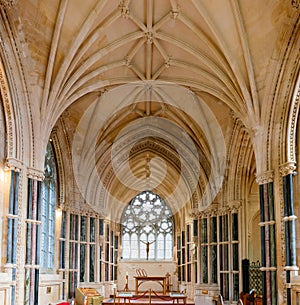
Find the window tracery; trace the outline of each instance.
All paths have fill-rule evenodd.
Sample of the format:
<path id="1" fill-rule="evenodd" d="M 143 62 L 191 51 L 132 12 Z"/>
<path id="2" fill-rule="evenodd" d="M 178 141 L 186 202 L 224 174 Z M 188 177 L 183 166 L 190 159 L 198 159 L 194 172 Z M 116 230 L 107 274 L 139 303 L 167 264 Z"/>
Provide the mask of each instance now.
<path id="1" fill-rule="evenodd" d="M 145 191 L 135 196 L 123 212 L 121 220 L 122 228 L 122 255 L 123 259 L 154 259 L 162 260 L 173 259 L 173 217 L 170 209 L 160 196 L 150 191 Z"/>
<path id="2" fill-rule="evenodd" d="M 56 184 L 57 180 L 56 169 L 56 163 L 52 146 L 50 141 L 47 146 L 44 169 L 45 177 L 43 182 L 42 193 L 43 202 L 42 200 L 42 220 L 41 251 L 41 267 L 44 269 L 54 269 L 54 259 L 55 237 L 55 222 L 56 194 Z"/>

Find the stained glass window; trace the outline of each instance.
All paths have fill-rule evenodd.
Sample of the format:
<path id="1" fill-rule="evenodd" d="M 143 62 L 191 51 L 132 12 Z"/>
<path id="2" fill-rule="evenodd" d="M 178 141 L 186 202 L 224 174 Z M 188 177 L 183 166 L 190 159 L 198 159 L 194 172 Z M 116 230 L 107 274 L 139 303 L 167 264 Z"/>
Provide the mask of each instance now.
<path id="1" fill-rule="evenodd" d="M 122 226 L 122 255 L 123 259 L 137 259 L 164 260 L 173 259 L 173 217 L 170 209 L 160 196 L 150 191 L 146 191 L 141 193 L 132 199 L 128 206 L 124 209 L 121 220 Z M 147 253 L 147 247 L 149 251 Z"/>

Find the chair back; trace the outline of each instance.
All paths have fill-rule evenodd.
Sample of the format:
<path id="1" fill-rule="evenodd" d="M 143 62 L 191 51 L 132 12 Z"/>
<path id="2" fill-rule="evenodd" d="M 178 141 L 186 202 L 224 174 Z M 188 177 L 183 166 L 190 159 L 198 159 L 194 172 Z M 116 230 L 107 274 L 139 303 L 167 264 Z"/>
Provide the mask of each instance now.
<path id="1" fill-rule="evenodd" d="M 224 303 L 223 298 L 221 294 L 218 295 L 217 305 L 224 305 Z"/>

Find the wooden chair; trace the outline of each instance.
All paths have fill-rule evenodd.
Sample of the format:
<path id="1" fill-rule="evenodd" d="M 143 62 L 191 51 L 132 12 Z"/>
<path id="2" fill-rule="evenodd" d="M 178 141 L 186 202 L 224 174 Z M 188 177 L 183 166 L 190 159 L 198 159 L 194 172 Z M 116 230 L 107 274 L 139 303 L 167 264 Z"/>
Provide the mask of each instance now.
<path id="1" fill-rule="evenodd" d="M 221 294 L 219 294 L 218 297 L 217 301 L 217 305 L 224 305 L 224 303 L 223 298 Z"/>
<path id="2" fill-rule="evenodd" d="M 256 292 L 253 288 L 249 293 L 241 292 L 240 295 L 240 300 L 241 300 L 243 305 L 262 305 L 262 298 L 257 296 Z"/>
<path id="3" fill-rule="evenodd" d="M 169 272 L 167 272 L 165 276 L 166 276 L 166 291 L 168 292 L 172 291 L 172 286 L 173 286 L 171 282 L 171 276 Z"/>
<path id="4" fill-rule="evenodd" d="M 147 276 L 147 271 L 146 273 L 145 269 L 141 268 L 137 268 L 136 271 L 137 276 Z"/>

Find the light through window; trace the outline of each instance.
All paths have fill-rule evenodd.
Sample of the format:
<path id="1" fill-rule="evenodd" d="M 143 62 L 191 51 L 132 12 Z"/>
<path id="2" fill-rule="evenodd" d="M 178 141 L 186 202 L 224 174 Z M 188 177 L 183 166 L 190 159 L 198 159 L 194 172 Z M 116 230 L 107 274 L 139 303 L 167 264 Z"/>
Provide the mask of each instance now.
<path id="1" fill-rule="evenodd" d="M 166 260 L 173 259 L 173 217 L 171 211 L 164 201 L 156 194 L 150 191 L 145 191 L 133 198 L 127 207 L 123 211 L 121 222 L 122 226 L 122 255 L 123 259 L 135 259 Z"/>

